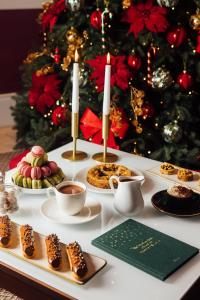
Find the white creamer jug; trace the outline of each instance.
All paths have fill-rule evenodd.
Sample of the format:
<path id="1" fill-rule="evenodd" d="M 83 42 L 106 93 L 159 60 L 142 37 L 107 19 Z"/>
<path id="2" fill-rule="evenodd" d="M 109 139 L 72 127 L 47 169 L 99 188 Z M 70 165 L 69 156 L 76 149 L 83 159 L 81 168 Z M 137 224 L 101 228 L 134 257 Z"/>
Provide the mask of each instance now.
<path id="1" fill-rule="evenodd" d="M 141 191 L 141 184 L 144 180 L 144 176 L 111 176 L 109 180 L 109 182 L 111 189 L 114 194 L 114 206 L 117 211 L 121 214 L 126 216 L 129 217 L 133 216 L 139 213 L 144 207 L 144 202 Z M 118 188 L 114 188 L 113 180 L 117 181 L 118 183 Z"/>

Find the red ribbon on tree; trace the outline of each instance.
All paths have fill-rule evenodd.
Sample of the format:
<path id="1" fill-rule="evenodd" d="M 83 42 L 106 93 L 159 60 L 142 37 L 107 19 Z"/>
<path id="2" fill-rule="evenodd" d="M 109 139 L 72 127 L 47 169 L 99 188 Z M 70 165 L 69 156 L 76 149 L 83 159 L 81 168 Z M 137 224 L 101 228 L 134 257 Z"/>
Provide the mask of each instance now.
<path id="1" fill-rule="evenodd" d="M 80 128 L 85 139 L 97 144 L 101 144 L 103 143 L 102 134 L 102 120 L 97 117 L 88 107 L 84 112 L 80 121 Z M 116 121 L 116 117 L 112 118 L 112 114 L 111 117 L 111 123 L 109 135 L 108 140 L 108 147 L 114 148 L 115 149 L 119 149 L 119 145 L 117 145 L 115 140 L 115 136 L 117 136 L 122 139 L 124 137 L 129 126 L 128 122 L 126 119 L 124 111 L 121 110 L 123 109 L 117 109 L 120 114 L 121 112 L 120 119 L 120 123 Z"/>

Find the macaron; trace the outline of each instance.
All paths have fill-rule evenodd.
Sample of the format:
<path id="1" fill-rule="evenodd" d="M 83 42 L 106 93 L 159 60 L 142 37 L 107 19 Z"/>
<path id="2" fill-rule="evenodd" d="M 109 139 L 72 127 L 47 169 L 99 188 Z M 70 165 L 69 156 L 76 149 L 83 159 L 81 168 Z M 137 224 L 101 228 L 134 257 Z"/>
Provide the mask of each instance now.
<path id="1" fill-rule="evenodd" d="M 52 186 L 55 186 L 56 184 L 56 182 L 52 176 L 51 176 L 49 177 L 48 178 L 49 183 L 50 182 Z"/>
<path id="2" fill-rule="evenodd" d="M 37 180 L 33 179 L 32 182 L 32 189 L 41 189 L 42 187 L 42 181 L 41 180 Z"/>
<path id="3" fill-rule="evenodd" d="M 48 180 L 47 178 L 46 178 L 42 180 L 42 184 L 43 188 L 47 188 L 52 186 L 52 185 Z"/>
<path id="4" fill-rule="evenodd" d="M 39 180 L 41 177 L 41 171 L 40 167 L 33 167 L 31 170 L 31 178 L 35 180 Z"/>
<path id="5" fill-rule="evenodd" d="M 33 146 L 31 150 L 32 153 L 34 157 L 42 157 L 45 153 L 44 149 L 40 146 Z"/>
<path id="6" fill-rule="evenodd" d="M 31 189 L 32 187 L 32 179 L 29 177 L 24 177 L 23 180 L 23 186 L 24 188 L 28 188 Z"/>
<path id="7" fill-rule="evenodd" d="M 23 187 L 23 176 L 20 174 L 19 173 L 17 177 L 16 175 L 15 182 L 15 184 L 21 187 Z"/>
<path id="8" fill-rule="evenodd" d="M 53 174 L 52 179 L 55 181 L 56 185 L 60 183 L 62 180 L 62 178 L 57 174 L 55 175 L 54 176 Z"/>
<path id="9" fill-rule="evenodd" d="M 22 167 L 20 171 L 21 175 L 23 175 L 25 177 L 30 177 L 31 176 L 31 172 L 32 168 L 30 165 L 26 165 Z"/>
<path id="10" fill-rule="evenodd" d="M 30 153 L 27 153 L 25 157 L 27 163 L 28 162 L 30 164 L 32 164 L 32 161 L 34 157 L 33 158 L 32 152 L 28 152 Z"/>
<path id="11" fill-rule="evenodd" d="M 33 157 L 33 158 L 31 162 L 31 166 L 33 167 L 37 167 L 35 166 L 39 167 L 42 166 L 44 162 L 43 157 Z"/>
<path id="12" fill-rule="evenodd" d="M 62 181 L 64 179 L 65 175 L 62 170 L 61 168 L 58 168 L 57 174 L 62 178 Z"/>
<path id="13" fill-rule="evenodd" d="M 49 177 L 51 175 L 51 171 L 50 167 L 46 166 L 42 166 L 41 168 L 42 176 L 45 177 Z"/>
<path id="14" fill-rule="evenodd" d="M 56 162 L 53 161 L 49 161 L 48 164 L 49 168 L 50 167 L 52 174 L 56 174 L 58 170 L 58 164 L 57 166 Z"/>
<path id="15" fill-rule="evenodd" d="M 17 168 L 20 174 L 22 174 L 21 171 L 21 170 L 24 166 L 28 166 L 29 164 L 25 161 L 21 161 L 17 164 Z"/>

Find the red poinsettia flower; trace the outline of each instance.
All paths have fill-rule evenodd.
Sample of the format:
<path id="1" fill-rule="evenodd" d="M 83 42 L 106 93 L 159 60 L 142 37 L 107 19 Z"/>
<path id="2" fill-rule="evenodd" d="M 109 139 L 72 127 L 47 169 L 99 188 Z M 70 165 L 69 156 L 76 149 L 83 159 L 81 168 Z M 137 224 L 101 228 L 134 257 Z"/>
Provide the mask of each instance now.
<path id="1" fill-rule="evenodd" d="M 128 82 L 131 75 L 130 71 L 129 71 L 127 66 L 124 61 L 125 61 L 126 57 L 124 56 L 111 56 L 111 85 L 112 87 L 116 86 L 123 90 L 127 89 L 128 87 Z M 98 56 L 94 59 L 85 61 L 93 68 L 93 72 L 91 74 L 90 78 L 96 81 L 97 89 L 98 92 L 102 92 L 103 90 L 104 85 L 105 67 L 107 59 L 106 55 L 104 56 Z"/>
<path id="2" fill-rule="evenodd" d="M 58 1 L 49 6 L 44 12 L 41 17 L 42 28 L 44 32 L 45 31 L 50 27 L 50 32 L 52 32 L 53 28 L 55 25 L 57 21 L 59 14 L 66 9 L 65 0 L 58 0 Z"/>
<path id="3" fill-rule="evenodd" d="M 166 18 L 167 10 L 165 7 L 161 7 L 156 5 L 153 5 L 153 0 L 147 0 L 147 2 L 145 3 L 139 3 L 135 5 L 133 4 L 124 12 L 122 20 L 123 21 L 131 24 L 129 31 L 129 33 L 132 32 L 135 36 L 137 38 L 139 33 L 145 28 L 152 32 L 165 32 L 169 24 Z"/>
<path id="4" fill-rule="evenodd" d="M 28 97 L 29 97 L 29 104 L 37 109 L 40 113 L 44 113 L 57 102 L 55 101 L 60 98 L 61 94 L 59 87 L 61 81 L 57 79 L 57 75 L 53 74 L 49 75 L 37 76 L 33 73 L 32 80 L 32 88 L 30 89 Z"/>

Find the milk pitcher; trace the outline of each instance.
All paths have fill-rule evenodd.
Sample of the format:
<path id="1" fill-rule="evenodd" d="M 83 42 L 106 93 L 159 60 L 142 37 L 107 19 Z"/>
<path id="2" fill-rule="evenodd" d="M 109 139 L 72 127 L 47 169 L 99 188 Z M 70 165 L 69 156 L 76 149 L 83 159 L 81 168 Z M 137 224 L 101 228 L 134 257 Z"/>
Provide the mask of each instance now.
<path id="1" fill-rule="evenodd" d="M 125 216 L 130 217 L 135 215 L 141 212 L 141 211 L 144 207 L 144 202 L 141 191 L 141 185 L 144 180 L 144 176 L 111 176 L 109 180 L 109 183 L 112 191 L 114 195 L 114 206 L 117 211 L 121 214 Z M 117 188 L 114 187 L 114 182 L 119 184 Z"/>

